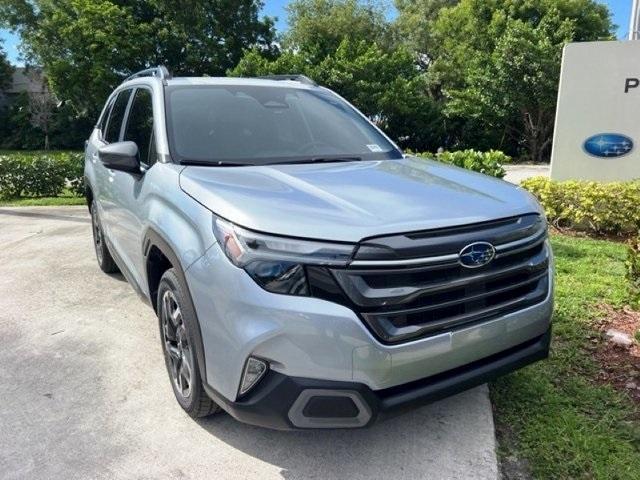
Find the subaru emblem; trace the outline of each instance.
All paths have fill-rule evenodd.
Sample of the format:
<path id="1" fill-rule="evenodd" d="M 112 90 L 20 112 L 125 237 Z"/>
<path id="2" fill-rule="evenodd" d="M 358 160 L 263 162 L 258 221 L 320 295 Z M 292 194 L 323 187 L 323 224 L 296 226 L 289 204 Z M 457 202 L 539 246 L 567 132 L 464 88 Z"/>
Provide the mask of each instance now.
<path id="1" fill-rule="evenodd" d="M 621 134 L 607 133 L 593 135 L 584 141 L 584 149 L 589 155 L 602 158 L 614 158 L 626 155 L 632 151 L 634 144 L 631 138 Z"/>
<path id="2" fill-rule="evenodd" d="M 488 263 L 492 261 L 495 256 L 495 249 L 493 245 L 487 242 L 475 242 L 464 247 L 459 254 L 459 261 L 462 266 L 469 268 L 478 268 L 488 264 Z"/>

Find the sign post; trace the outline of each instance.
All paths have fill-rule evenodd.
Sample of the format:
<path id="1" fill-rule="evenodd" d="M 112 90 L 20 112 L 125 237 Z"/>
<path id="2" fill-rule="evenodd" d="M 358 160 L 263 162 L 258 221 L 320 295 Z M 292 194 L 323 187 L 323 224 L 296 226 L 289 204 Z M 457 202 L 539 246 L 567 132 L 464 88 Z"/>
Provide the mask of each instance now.
<path id="1" fill-rule="evenodd" d="M 630 22 L 628 38 L 630 40 L 638 40 L 640 32 L 640 0 L 633 0 L 631 13 L 630 18 Z"/>

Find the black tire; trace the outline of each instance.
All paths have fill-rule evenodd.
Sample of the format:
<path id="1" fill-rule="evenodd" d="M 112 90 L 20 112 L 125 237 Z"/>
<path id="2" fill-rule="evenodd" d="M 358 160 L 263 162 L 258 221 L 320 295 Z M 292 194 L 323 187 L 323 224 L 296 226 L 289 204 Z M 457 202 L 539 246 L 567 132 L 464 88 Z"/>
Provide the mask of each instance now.
<path id="1" fill-rule="evenodd" d="M 99 266 L 102 271 L 109 274 L 119 272 L 119 269 L 110 253 L 106 243 L 98 213 L 97 205 L 95 200 L 93 200 L 91 206 L 91 214 L 93 238 L 94 246 L 96 254 L 96 258 Z"/>
<path id="2" fill-rule="evenodd" d="M 187 296 L 188 292 L 173 268 L 163 274 L 159 284 L 157 299 L 157 310 L 159 322 L 161 342 L 167 369 L 176 400 L 189 416 L 195 418 L 207 416 L 218 412 L 221 408 L 204 392 L 196 351 L 196 338 L 193 333 L 197 326 L 195 313 Z"/>

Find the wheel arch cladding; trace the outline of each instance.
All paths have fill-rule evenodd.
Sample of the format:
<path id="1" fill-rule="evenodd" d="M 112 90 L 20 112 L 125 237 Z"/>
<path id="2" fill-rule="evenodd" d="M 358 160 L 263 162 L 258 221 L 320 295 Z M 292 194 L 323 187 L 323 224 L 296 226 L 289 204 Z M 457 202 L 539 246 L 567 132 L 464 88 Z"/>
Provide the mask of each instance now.
<path id="1" fill-rule="evenodd" d="M 158 301 L 157 296 L 159 284 L 163 274 L 168 270 L 174 266 L 165 253 L 156 245 L 150 245 L 147 253 L 146 254 L 146 272 L 150 301 L 154 309 L 157 313 L 157 305 Z"/>
<path id="2" fill-rule="evenodd" d="M 162 276 L 168 269 L 173 268 L 186 292 L 186 300 L 188 304 L 186 307 L 190 309 L 196 321 L 196 327 L 194 331 L 197 359 L 202 380 L 206 383 L 206 367 L 203 344 L 199 320 L 187 281 L 181 264 L 178 257 L 170 245 L 158 233 L 151 229 L 146 232 L 143 242 L 147 279 L 151 304 L 157 314 L 157 293 L 159 284 Z"/>

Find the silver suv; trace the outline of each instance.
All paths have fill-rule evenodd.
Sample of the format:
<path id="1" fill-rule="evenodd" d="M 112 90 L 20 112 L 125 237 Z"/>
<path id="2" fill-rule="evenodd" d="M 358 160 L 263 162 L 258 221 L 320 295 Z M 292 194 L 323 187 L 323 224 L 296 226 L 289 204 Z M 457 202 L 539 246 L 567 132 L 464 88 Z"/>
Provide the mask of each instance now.
<path id="1" fill-rule="evenodd" d="M 546 357 L 549 351 L 553 268 L 545 218 L 537 202 L 526 192 L 503 181 L 436 162 L 406 156 L 387 136 L 340 96 L 299 75 L 262 78 L 172 78 L 163 66 L 134 74 L 112 93 L 86 146 L 86 195 L 92 218 L 96 255 L 103 272 L 120 272 L 157 313 L 166 365 L 178 403 L 194 418 L 223 410 L 245 423 L 280 429 L 363 427 L 385 416 L 450 395 Z"/>

